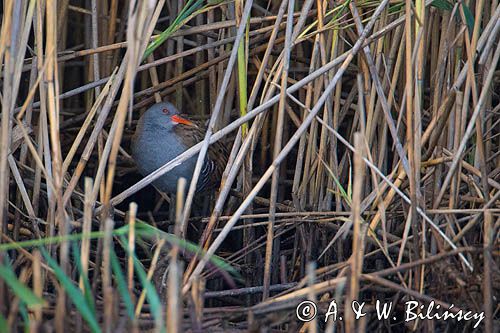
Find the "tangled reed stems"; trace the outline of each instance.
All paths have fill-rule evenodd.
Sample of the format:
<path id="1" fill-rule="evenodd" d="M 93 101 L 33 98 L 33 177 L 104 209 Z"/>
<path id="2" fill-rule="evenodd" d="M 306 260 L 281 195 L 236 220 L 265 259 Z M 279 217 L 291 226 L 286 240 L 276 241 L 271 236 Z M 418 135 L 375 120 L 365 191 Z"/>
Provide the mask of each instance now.
<path id="1" fill-rule="evenodd" d="M 1 8 L 0 63 L 1 104 L 0 133 L 0 331 L 167 331 L 171 332 L 238 331 L 314 332 L 414 330 L 418 332 L 474 329 L 492 333 L 499 324 L 500 129 L 500 6 L 497 1 L 402 0 L 377 2 L 292 0 L 279 2 L 250 0 L 243 1 L 5 0 Z M 148 176 L 140 176 L 130 155 L 130 139 L 139 117 L 150 105 L 167 99 L 188 115 L 207 121 L 204 139 Z M 209 146 L 220 139 L 232 148 L 219 190 L 208 197 L 196 196 L 195 190 Z M 154 189 L 152 182 L 195 155 L 197 163 L 191 184 L 180 179 L 175 199 Z M 391 315 L 381 319 L 379 305 L 391 304 Z M 412 301 L 422 308 L 407 321 Z M 299 307 L 314 301 L 314 315 Z M 362 303 L 362 317 L 352 310 Z"/>

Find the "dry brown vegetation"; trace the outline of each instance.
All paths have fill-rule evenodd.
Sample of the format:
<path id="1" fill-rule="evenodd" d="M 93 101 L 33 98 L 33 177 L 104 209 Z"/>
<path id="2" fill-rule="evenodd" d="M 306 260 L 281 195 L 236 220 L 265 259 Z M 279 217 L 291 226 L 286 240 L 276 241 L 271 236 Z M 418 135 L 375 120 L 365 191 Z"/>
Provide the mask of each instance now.
<path id="1" fill-rule="evenodd" d="M 479 330 L 493 332 L 500 324 L 499 228 L 500 224 L 500 6 L 497 0 L 372 1 L 142 0 L 3 0 L 0 40 L 1 90 L 0 149 L 0 331 L 194 331 L 330 332 L 393 331 L 471 331 L 477 320 L 416 320 L 404 323 L 405 302 L 415 300 L 425 305 L 433 300 L 444 309 L 485 312 Z M 139 116 L 149 105 L 167 99 L 192 116 L 207 120 L 206 139 L 146 178 L 139 175 L 129 154 L 130 137 Z M 177 204 L 151 186 L 152 181 L 193 155 L 205 156 L 210 143 L 223 139 L 232 150 L 220 189 L 210 198 L 194 196 L 194 184 L 180 185 Z M 305 299 L 316 301 L 320 315 L 308 323 L 297 320 L 296 306 Z M 392 302 L 396 319 L 378 320 L 375 301 Z M 343 321 L 323 320 L 331 300 L 337 301 Z M 356 321 L 350 308 L 352 301 L 366 302 L 366 316 Z"/>

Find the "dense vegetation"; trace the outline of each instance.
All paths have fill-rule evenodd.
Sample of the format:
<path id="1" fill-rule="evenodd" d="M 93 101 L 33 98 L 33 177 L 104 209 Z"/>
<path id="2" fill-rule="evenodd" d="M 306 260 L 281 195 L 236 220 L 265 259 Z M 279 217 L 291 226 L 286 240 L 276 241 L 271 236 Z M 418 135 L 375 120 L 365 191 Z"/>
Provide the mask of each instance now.
<path id="1" fill-rule="evenodd" d="M 468 0 L 321 1 L 193 0 L 4 0 L 1 8 L 0 63 L 1 67 L 0 170 L 0 331 L 167 331 L 172 332 L 239 331 L 286 332 L 349 331 L 470 331 L 479 322 L 479 329 L 490 333 L 499 325 L 500 129 L 500 6 L 498 1 Z M 140 176 L 130 155 L 130 139 L 140 115 L 152 104 L 166 99 L 192 117 L 206 122 L 206 139 L 147 177 Z M 208 144 L 221 139 L 231 151 L 220 189 L 207 196 L 194 195 L 194 186 L 183 184 L 175 197 L 158 192 L 150 183 L 193 155 L 206 155 Z M 431 301 L 454 314 L 468 311 L 485 317 L 472 320 L 404 320 L 405 304 L 413 300 L 427 307 Z M 319 316 L 305 323 L 295 307 L 304 300 L 315 301 Z M 377 318 L 376 301 L 393 304 L 394 320 Z M 356 320 L 350 308 L 353 301 L 365 302 L 366 316 Z M 338 304 L 342 320 L 323 320 L 331 304 Z"/>

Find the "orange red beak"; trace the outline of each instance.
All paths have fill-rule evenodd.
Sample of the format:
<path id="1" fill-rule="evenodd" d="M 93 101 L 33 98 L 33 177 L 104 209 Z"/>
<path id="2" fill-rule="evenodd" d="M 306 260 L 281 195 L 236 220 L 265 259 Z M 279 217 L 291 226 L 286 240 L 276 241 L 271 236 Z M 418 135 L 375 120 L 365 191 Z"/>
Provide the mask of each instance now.
<path id="1" fill-rule="evenodd" d="M 182 124 L 190 126 L 195 126 L 195 124 L 189 120 L 188 120 L 177 115 L 172 115 L 171 118 L 172 122 L 176 123 L 177 124 Z"/>

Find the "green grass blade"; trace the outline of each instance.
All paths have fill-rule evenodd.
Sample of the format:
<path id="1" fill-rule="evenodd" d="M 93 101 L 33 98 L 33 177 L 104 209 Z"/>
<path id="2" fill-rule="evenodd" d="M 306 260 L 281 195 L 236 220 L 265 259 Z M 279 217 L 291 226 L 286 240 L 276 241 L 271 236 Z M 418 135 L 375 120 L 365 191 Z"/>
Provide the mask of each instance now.
<path id="1" fill-rule="evenodd" d="M 465 18 L 466 24 L 469 30 L 469 34 L 472 35 L 472 34 L 474 27 L 475 22 L 474 17 L 470 9 L 466 4 L 462 2 L 461 4 L 462 6 Z M 431 6 L 435 7 L 441 10 L 451 11 L 453 9 L 454 5 L 448 1 L 446 0 L 434 0 L 431 4 Z M 457 17 L 460 17 L 459 13 L 457 11 Z"/>
<path id="2" fill-rule="evenodd" d="M 95 313 L 94 297 L 92 293 L 92 289 L 87 275 L 83 273 L 83 271 L 80 254 L 80 250 L 76 243 L 73 243 L 72 245 L 75 261 L 79 274 L 82 279 L 84 286 L 84 297 L 88 305 L 91 309 L 92 312 Z"/>
<path id="3" fill-rule="evenodd" d="M 469 35 L 472 36 L 473 31 L 475 23 L 474 16 L 471 11 L 469 7 L 463 2 L 462 1 L 462 5 L 466 22 L 469 31 Z"/>
<path id="4" fill-rule="evenodd" d="M 5 317 L 0 312 L 0 332 L 10 333 L 10 328 L 8 327 L 8 323 Z"/>
<path id="5" fill-rule="evenodd" d="M 164 239 L 171 244 L 174 244 L 187 251 L 194 254 L 197 253 L 204 255 L 205 251 L 198 245 L 188 241 L 184 239 L 181 239 L 173 235 L 160 230 L 142 221 L 138 220 L 136 223 L 136 234 L 138 235 L 154 237 Z M 225 271 L 229 273 L 238 280 L 242 280 L 242 278 L 238 271 L 223 259 L 215 254 L 210 257 L 210 262 L 219 269 Z"/>
<path id="6" fill-rule="evenodd" d="M 136 225 L 136 233 L 137 237 L 159 237 L 165 240 L 171 244 L 176 244 L 181 248 L 191 253 L 205 253 L 198 245 L 179 238 L 171 234 L 162 231 L 138 219 Z M 37 247 L 41 246 L 58 244 L 64 241 L 71 241 L 80 240 L 84 237 L 82 233 L 61 236 L 57 236 L 40 239 L 31 240 L 13 243 L 0 244 L 0 252 L 15 249 Z M 215 255 L 210 258 L 210 262 L 218 268 L 226 271 L 238 279 L 242 278 L 235 269 L 221 258 Z M 121 236 L 129 234 L 129 226 L 126 225 L 112 231 L 112 236 Z M 104 238 L 104 232 L 100 231 L 94 231 L 87 236 L 91 239 Z"/>
<path id="7" fill-rule="evenodd" d="M 159 321 L 163 322 L 163 312 L 161 303 L 157 292 L 155 288 L 151 282 L 147 278 L 147 274 L 143 267 L 141 262 L 137 258 L 134 253 L 132 255 L 133 263 L 141 284 L 144 289 L 146 289 L 146 299 L 150 306 L 155 321 Z M 122 246 L 129 256 L 131 255 L 130 252 L 126 246 Z M 121 236 L 122 244 L 127 244 L 125 237 Z M 163 324 L 162 326 L 164 331 Z"/>
<path id="8" fill-rule="evenodd" d="M 0 244 L 0 252 L 15 249 L 35 247 L 58 244 L 64 241 L 69 241 L 82 240 L 83 236 L 82 232 L 77 234 L 71 234 L 63 236 L 59 236 L 49 237 L 41 239 L 37 239 L 5 244 Z M 124 235 L 128 233 L 128 225 L 117 229 L 113 230 L 113 236 Z M 94 231 L 87 236 L 91 239 L 100 238 L 104 238 L 104 232 L 100 231 Z"/>
<path id="9" fill-rule="evenodd" d="M 333 179 L 339 190 L 341 196 L 347 203 L 350 207 L 352 202 L 351 198 L 344 188 L 340 183 L 338 179 L 328 165 L 320 158 L 321 161 L 325 167 L 329 175 Z M 334 191 L 329 189 L 329 191 L 335 193 Z"/>
<path id="10" fill-rule="evenodd" d="M 453 6 L 449 1 L 445 0 L 434 0 L 433 2 L 432 0 L 431 6 L 432 6 L 441 10 L 451 11 L 453 8 Z"/>
<path id="11" fill-rule="evenodd" d="M 24 324 L 24 331 L 25 333 L 29 333 L 30 331 L 30 322 L 28 312 L 26 308 L 26 306 L 24 302 L 20 302 L 19 307 L 19 311 L 23 320 Z"/>
<path id="12" fill-rule="evenodd" d="M 39 306 L 43 305 L 44 300 L 37 296 L 28 288 L 22 283 L 18 280 L 15 274 L 10 267 L 4 265 L 0 265 L 0 278 L 5 281 L 7 285 L 11 288 L 15 295 L 23 302 L 30 307 Z"/>
<path id="13" fill-rule="evenodd" d="M 110 249 L 110 258 L 112 269 L 113 270 L 116 282 L 117 282 L 118 290 L 125 304 L 126 311 L 132 321 L 135 319 L 134 308 L 130 295 L 127 288 L 126 282 L 117 257 L 114 249 Z"/>
<path id="14" fill-rule="evenodd" d="M 198 0 L 193 4 L 193 0 L 189 0 L 183 8 L 179 14 L 167 28 L 154 40 L 149 44 L 144 54 L 143 59 L 145 59 L 154 52 L 153 51 L 163 44 L 172 34 L 178 30 L 190 19 L 191 19 L 190 15 L 192 14 L 202 6 L 204 0 Z"/>
<path id="15" fill-rule="evenodd" d="M 48 264 L 54 271 L 54 273 L 64 288 L 70 299 L 76 307 L 84 319 L 89 325 L 92 332 L 102 332 L 99 326 L 94 312 L 92 312 L 90 307 L 87 303 L 84 296 L 79 289 L 75 286 L 70 278 L 66 276 L 60 267 L 53 258 L 52 259 L 44 247 L 39 248 Z"/>

